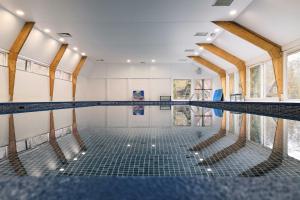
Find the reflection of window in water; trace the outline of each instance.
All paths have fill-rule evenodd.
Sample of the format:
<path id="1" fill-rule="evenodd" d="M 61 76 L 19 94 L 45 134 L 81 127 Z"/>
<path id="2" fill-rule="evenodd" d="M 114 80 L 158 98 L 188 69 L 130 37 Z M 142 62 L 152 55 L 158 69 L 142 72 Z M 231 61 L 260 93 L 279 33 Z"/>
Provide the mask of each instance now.
<path id="1" fill-rule="evenodd" d="M 235 130 L 234 132 L 235 127 L 234 116 L 232 112 L 229 112 L 229 133 L 234 134 Z"/>
<path id="2" fill-rule="evenodd" d="M 173 113 L 174 123 L 175 126 L 191 126 L 191 111 L 190 107 L 184 106 L 175 106 L 174 109 Z"/>
<path id="3" fill-rule="evenodd" d="M 289 120 L 288 122 L 287 120 L 288 132 L 288 155 L 296 159 L 300 160 L 300 121 L 293 121 Z"/>
<path id="4" fill-rule="evenodd" d="M 259 144 L 261 143 L 261 137 L 260 139 L 261 133 L 261 117 L 256 115 L 250 115 L 250 140 Z"/>
<path id="5" fill-rule="evenodd" d="M 208 127 L 212 126 L 212 109 L 208 108 L 204 108 L 199 107 L 195 108 L 198 110 L 194 110 L 194 114 L 195 124 L 197 127 Z"/>
<path id="6" fill-rule="evenodd" d="M 277 124 L 277 120 L 274 118 L 270 117 L 266 117 L 264 118 L 265 122 L 265 128 L 263 140 L 263 145 L 267 147 L 272 149 L 273 147 L 274 140 Z"/>

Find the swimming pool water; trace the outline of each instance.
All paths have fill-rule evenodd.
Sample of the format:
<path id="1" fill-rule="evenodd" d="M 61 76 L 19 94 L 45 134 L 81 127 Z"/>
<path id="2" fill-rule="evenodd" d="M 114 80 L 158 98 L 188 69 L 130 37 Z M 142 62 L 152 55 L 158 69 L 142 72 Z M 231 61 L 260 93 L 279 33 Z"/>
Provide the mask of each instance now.
<path id="1" fill-rule="evenodd" d="M 237 113 L 206 108 L 185 106 L 101 106 L 93 107 L 1 115 L 0 141 L 0 176 L 120 176 L 296 176 L 300 176 L 300 122 L 247 114 Z"/>

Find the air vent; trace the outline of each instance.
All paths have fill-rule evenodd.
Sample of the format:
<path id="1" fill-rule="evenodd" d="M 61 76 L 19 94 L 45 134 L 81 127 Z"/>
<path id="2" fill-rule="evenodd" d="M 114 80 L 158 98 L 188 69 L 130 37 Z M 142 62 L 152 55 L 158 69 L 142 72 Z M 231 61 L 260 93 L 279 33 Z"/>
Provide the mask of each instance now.
<path id="1" fill-rule="evenodd" d="M 189 53 L 194 52 L 194 49 L 186 49 L 183 51 Z"/>
<path id="2" fill-rule="evenodd" d="M 104 59 L 97 59 L 96 62 L 104 62 Z"/>
<path id="3" fill-rule="evenodd" d="M 69 33 L 57 33 L 57 35 L 64 38 L 69 38 L 73 36 Z"/>
<path id="4" fill-rule="evenodd" d="M 197 34 L 196 32 L 194 36 L 202 37 L 206 37 L 208 34 L 208 32 L 197 32 Z"/>
<path id="5" fill-rule="evenodd" d="M 233 0 L 217 0 L 213 6 L 230 6 L 232 4 Z"/>

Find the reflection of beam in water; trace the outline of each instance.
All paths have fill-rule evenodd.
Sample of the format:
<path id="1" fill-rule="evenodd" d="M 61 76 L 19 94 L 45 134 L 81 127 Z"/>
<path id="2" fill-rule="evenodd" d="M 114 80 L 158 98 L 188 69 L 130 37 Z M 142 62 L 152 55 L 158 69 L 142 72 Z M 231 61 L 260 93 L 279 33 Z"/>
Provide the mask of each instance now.
<path id="1" fill-rule="evenodd" d="M 73 116 L 72 129 L 72 133 L 73 135 L 80 147 L 81 151 L 86 151 L 87 149 L 83 141 L 80 136 L 79 131 L 78 133 L 77 123 L 76 116 L 75 107 L 73 110 Z"/>
<path id="2" fill-rule="evenodd" d="M 226 135 L 226 113 L 224 112 L 221 124 L 221 127 L 218 133 L 213 135 L 213 136 L 202 142 L 196 145 L 190 149 L 188 150 L 193 151 L 200 151 L 205 148 L 214 143 Z"/>
<path id="3" fill-rule="evenodd" d="M 8 158 L 10 163 L 14 169 L 17 175 L 22 176 L 28 175 L 27 174 L 26 170 L 24 167 L 18 156 L 16 142 L 15 130 L 14 123 L 14 118 L 12 113 L 9 117 L 9 135 L 8 154 Z"/>
<path id="4" fill-rule="evenodd" d="M 63 164 L 67 163 L 67 158 L 66 160 L 65 156 L 62 151 L 58 144 L 56 139 L 55 132 L 54 119 L 53 112 L 51 109 L 50 114 L 50 132 L 49 136 L 50 144 L 52 147 L 55 153 L 58 158 Z"/>
<path id="5" fill-rule="evenodd" d="M 198 164 L 203 165 L 208 165 L 213 164 L 227 157 L 233 153 L 236 152 L 242 148 L 246 145 L 246 114 L 242 114 L 242 121 L 240 129 L 240 133 L 237 141 L 233 144 L 214 154 L 210 157 L 204 160 L 200 163 Z"/>
<path id="6" fill-rule="evenodd" d="M 283 120 L 278 118 L 277 125 L 274 140 L 272 152 L 267 160 L 243 172 L 238 176 L 242 176 L 249 177 L 257 176 L 261 176 L 278 167 L 282 164 L 283 156 Z"/>

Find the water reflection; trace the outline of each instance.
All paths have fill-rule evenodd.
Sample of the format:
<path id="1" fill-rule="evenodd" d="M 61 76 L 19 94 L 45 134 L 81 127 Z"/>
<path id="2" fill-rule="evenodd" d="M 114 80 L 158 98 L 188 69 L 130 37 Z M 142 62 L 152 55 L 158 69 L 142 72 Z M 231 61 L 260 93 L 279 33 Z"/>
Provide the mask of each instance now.
<path id="1" fill-rule="evenodd" d="M 300 122 L 238 113 L 215 111 L 211 109 L 185 106 L 172 106 L 171 110 L 162 110 L 157 106 L 144 106 L 144 115 L 134 115 L 133 107 L 117 106 L 82 108 L 7 115 L 0 115 L 0 142 L 1 146 L 0 175 L 16 175 L 21 176 L 28 175 L 32 176 L 65 175 L 99 176 L 105 175 L 128 176 L 136 175 L 147 176 L 157 175 L 162 176 L 252 176 L 275 175 L 299 176 L 300 172 L 299 152 L 300 142 Z"/>

